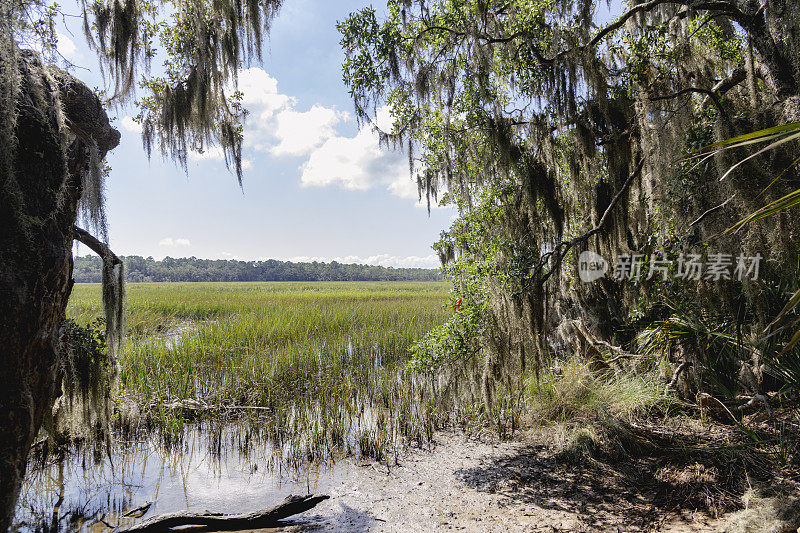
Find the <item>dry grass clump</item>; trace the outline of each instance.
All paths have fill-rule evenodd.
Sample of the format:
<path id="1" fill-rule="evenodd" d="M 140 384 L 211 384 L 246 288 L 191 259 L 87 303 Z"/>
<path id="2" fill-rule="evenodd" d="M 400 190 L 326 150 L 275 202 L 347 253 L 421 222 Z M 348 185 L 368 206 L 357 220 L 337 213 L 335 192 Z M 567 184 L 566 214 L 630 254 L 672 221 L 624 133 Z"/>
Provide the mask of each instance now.
<path id="1" fill-rule="evenodd" d="M 559 368 L 554 368 L 540 374 L 539 378 L 531 377 L 528 381 L 527 386 L 529 415 L 535 423 L 545 424 L 578 421 L 588 422 L 609 417 L 620 418 L 628 418 L 636 414 L 643 414 L 662 400 L 658 378 L 651 374 L 633 375 L 625 373 L 600 372 L 592 371 L 587 361 L 574 357 Z"/>
<path id="2" fill-rule="evenodd" d="M 780 491 L 773 490 L 774 495 L 769 496 L 750 489 L 743 496 L 744 509 L 732 514 L 727 518 L 724 533 L 793 533 L 800 530 L 800 497 L 784 488 Z"/>

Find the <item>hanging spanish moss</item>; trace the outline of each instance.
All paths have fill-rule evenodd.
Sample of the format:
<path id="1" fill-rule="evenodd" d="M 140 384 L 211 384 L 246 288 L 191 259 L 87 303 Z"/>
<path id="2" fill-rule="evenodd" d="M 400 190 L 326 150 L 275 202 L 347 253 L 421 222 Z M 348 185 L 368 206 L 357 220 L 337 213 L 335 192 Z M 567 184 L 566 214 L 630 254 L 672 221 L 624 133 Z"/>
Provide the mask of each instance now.
<path id="1" fill-rule="evenodd" d="M 115 368 L 118 367 L 117 355 L 121 349 L 125 331 L 125 281 L 124 266 L 123 261 L 104 258 L 102 272 L 102 299 L 106 324 L 105 335 L 105 341 L 108 349 L 109 357 L 114 363 Z"/>
<path id="2" fill-rule="evenodd" d="M 134 0 L 96 0 L 84 6 L 84 32 L 99 54 L 104 66 L 114 81 L 113 102 L 126 102 L 135 90 L 134 82 L 139 71 L 148 72 L 153 54 L 151 43 L 158 39 L 166 56 L 164 77 L 148 77 L 140 86 L 146 95 L 138 101 L 142 110 L 137 119 L 141 124 L 143 145 L 149 156 L 156 149 L 185 167 L 188 152 L 219 146 L 223 151 L 226 162 L 241 182 L 241 126 L 246 114 L 235 91 L 238 69 L 254 59 L 260 59 L 262 40 L 281 4 L 281 0 L 233 2 L 214 0 L 179 2 L 175 4 L 143 4 Z M 174 23 L 167 28 L 157 26 L 163 17 L 171 17 Z"/>
<path id="3" fill-rule="evenodd" d="M 383 22 L 369 8 L 355 13 L 339 26 L 346 55 L 343 72 L 352 92 L 357 118 L 370 122 L 378 106 L 388 104 L 395 120 L 391 131 L 382 133 L 383 142 L 408 147 L 420 195 L 435 194 L 458 206 L 461 216 L 437 246 L 459 302 L 475 307 L 482 318 L 483 388 L 487 399 L 506 376 L 528 367 L 535 372 L 560 350 L 553 338 L 563 320 L 578 321 L 588 341 L 619 347 L 633 342 L 631 316 L 643 309 L 657 309 L 657 297 L 673 297 L 735 316 L 742 308 L 766 310 L 763 294 L 750 282 L 699 283 L 660 288 L 654 282 L 627 283 L 607 278 L 592 284 L 576 280 L 577 254 L 590 249 L 611 260 L 620 254 L 709 253 L 702 243 L 713 238 L 715 250 L 753 255 L 760 250 L 774 251 L 773 275 L 793 276 L 799 252 L 788 236 L 800 234 L 799 221 L 780 216 L 735 235 L 720 236 L 735 220 L 790 191 L 792 170 L 762 195 L 758 195 L 797 155 L 786 150 L 745 166 L 719 182 L 736 154 L 722 153 L 697 165 L 679 162 L 685 153 L 731 136 L 799 119 L 800 73 L 799 7 L 796 2 L 724 0 L 696 7 L 692 1 L 633 1 L 612 23 L 601 24 L 597 14 L 603 1 L 559 1 L 538 3 L 494 1 L 472 3 L 416 1 L 392 3 Z M 765 325 L 769 315 L 763 311 L 751 322 L 752 332 Z M 710 209 L 713 215 L 694 222 Z"/>
<path id="4" fill-rule="evenodd" d="M 280 5 L 280 0 L 233 2 L 215 0 L 157 4 L 120 0 L 83 2 L 84 31 L 90 44 L 98 53 L 106 77 L 113 83 L 108 104 L 128 103 L 136 92 L 137 79 L 145 73 L 139 88 L 145 93 L 138 102 L 143 112 L 136 118 L 142 123 L 143 141 L 149 155 L 154 148 L 185 165 L 187 152 L 218 145 L 224 150 L 226 161 L 241 182 L 241 124 L 246 114 L 235 91 L 238 68 L 261 55 L 262 42 Z M 14 134 L 16 101 L 20 96 L 20 73 L 35 76 L 25 80 L 25 97 L 41 108 L 42 114 L 53 117 L 64 158 L 78 170 L 68 169 L 80 179 L 77 184 L 68 180 L 65 169 L 64 181 L 55 198 L 57 205 L 68 210 L 77 189 L 77 216 L 83 226 L 98 237 L 75 227 L 75 236 L 103 257 L 103 297 L 106 329 L 105 340 L 111 362 L 115 360 L 124 335 L 124 266 L 109 249 L 104 196 L 105 179 L 110 171 L 103 159 L 110 145 L 106 138 L 95 136 L 93 120 L 108 122 L 98 103 L 85 104 L 96 96 L 79 82 L 56 67 L 56 39 L 54 18 L 59 12 L 38 1 L 23 4 L 2 0 L 0 4 L 0 22 L 5 26 L 0 44 L 3 132 L 0 148 L 4 167 L 2 189 L 7 227 L 17 226 L 23 234 L 31 234 L 26 228 L 38 220 L 26 215 L 25 194 L 11 169 L 18 140 Z M 161 41 L 166 70 L 164 77 L 147 77 L 154 41 Z M 32 52 L 19 49 L 26 45 L 41 50 L 41 59 Z M 172 26 L 161 25 L 165 16 L 172 19 Z"/>
<path id="5" fill-rule="evenodd" d="M 106 244 L 108 240 L 108 233 L 105 209 L 105 179 L 108 173 L 108 169 L 99 153 L 96 142 L 88 148 L 88 163 L 87 168 L 81 175 L 81 195 L 79 205 L 79 216 L 84 226 L 89 228 L 99 236 Z"/>
<path id="6" fill-rule="evenodd" d="M 107 388 L 100 383 L 113 384 L 124 328 L 124 267 L 109 249 L 104 205 L 105 155 L 119 144 L 120 134 L 110 124 L 105 107 L 136 103 L 147 154 L 155 150 L 185 166 L 188 151 L 220 146 L 241 184 L 242 126 L 245 114 L 236 86 L 238 70 L 261 54 L 263 40 L 281 0 L 180 0 L 176 2 L 146 2 L 139 0 L 88 0 L 81 2 L 85 36 L 99 57 L 106 87 L 98 94 L 68 72 L 72 66 L 58 54 L 57 18 L 67 15 L 58 4 L 41 0 L 0 0 L 0 227 L 0 347 L 0 369 L 10 383 L 0 395 L 0 530 L 8 529 L 32 442 L 62 389 L 68 389 L 63 401 L 78 398 L 85 406 L 108 405 Z M 72 247 L 75 238 L 103 257 L 103 294 L 105 323 L 103 358 L 70 349 L 71 339 L 87 337 L 66 325 L 66 307 L 72 285 Z M 99 411 L 71 409 L 101 423 L 109 417 Z M 161 76 L 154 76 L 149 70 L 152 57 L 159 59 Z M 78 222 L 97 236 L 74 226 Z"/>
<path id="7" fill-rule="evenodd" d="M 62 394 L 49 413 L 45 421 L 48 437 L 56 443 L 74 440 L 86 440 L 100 437 L 100 441 L 108 437 L 112 411 L 111 394 L 114 386 L 117 369 L 106 341 L 106 328 L 103 320 L 99 319 L 85 326 L 81 326 L 70 320 L 65 323 L 62 339 L 64 346 Z"/>

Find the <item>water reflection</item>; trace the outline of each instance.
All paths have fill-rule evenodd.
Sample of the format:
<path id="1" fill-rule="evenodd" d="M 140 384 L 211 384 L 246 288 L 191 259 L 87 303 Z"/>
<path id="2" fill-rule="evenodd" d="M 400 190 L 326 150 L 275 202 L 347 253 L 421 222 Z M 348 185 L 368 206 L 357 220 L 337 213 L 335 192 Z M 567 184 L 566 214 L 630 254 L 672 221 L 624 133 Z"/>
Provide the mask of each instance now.
<path id="1" fill-rule="evenodd" d="M 213 428 L 195 424 L 186 426 L 185 436 L 180 444 L 165 446 L 155 435 L 129 440 L 117 439 L 111 452 L 85 449 L 61 457 L 53 456 L 32 463 L 18 504 L 16 518 L 17 527 L 23 531 L 107 531 L 114 527 L 130 525 L 155 515 L 181 510 L 208 510 L 227 513 L 249 512 L 276 504 L 289 494 L 324 492 L 339 478 L 346 474 L 349 463 L 341 462 L 334 465 L 309 464 L 287 471 L 284 461 L 250 428 L 239 425 Z M 142 509 L 149 501 L 154 503 L 141 517 Z"/>

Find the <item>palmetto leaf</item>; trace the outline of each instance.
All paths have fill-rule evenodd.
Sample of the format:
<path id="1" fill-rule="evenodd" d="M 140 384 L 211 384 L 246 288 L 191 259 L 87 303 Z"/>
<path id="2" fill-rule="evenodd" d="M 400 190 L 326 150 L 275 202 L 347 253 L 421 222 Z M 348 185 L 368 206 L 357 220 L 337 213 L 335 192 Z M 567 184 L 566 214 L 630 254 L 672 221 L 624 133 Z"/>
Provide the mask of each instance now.
<path id="1" fill-rule="evenodd" d="M 800 163 L 800 156 L 789 165 L 765 187 L 763 191 L 755 198 L 757 199 L 764 195 L 786 172 L 794 166 Z"/>
<path id="2" fill-rule="evenodd" d="M 800 121 L 753 132 L 715 143 L 689 153 L 684 159 L 702 158 L 701 163 L 708 158 L 722 151 L 762 143 L 770 143 L 731 166 L 720 179 L 721 181 L 737 168 L 747 161 L 791 141 L 800 139 Z M 737 231 L 749 223 L 766 217 L 800 204 L 800 188 L 762 207 L 741 220 L 724 232 Z M 788 314 L 800 306 L 800 289 L 790 297 L 787 304 L 767 327 L 765 333 L 771 331 L 766 339 L 796 327 L 800 324 L 800 317 L 787 321 Z M 780 357 L 787 357 L 800 341 L 800 330 L 796 329 L 791 338 L 780 353 Z M 758 196 L 762 195 L 792 167 L 800 162 L 800 157 L 796 157 L 786 169 L 773 179 L 770 183 Z M 800 364 L 796 365 L 785 377 L 794 375 L 795 383 L 800 374 L 794 370 L 800 370 Z M 795 356 L 794 363 L 800 363 L 800 359 Z"/>
<path id="3" fill-rule="evenodd" d="M 788 124 L 782 125 L 756 131 L 721 141 L 701 148 L 693 151 L 686 155 L 685 160 L 694 157 L 713 152 L 740 147 L 760 142 L 764 142 L 794 133 L 800 131 L 800 121 Z"/>
<path id="4" fill-rule="evenodd" d="M 800 303 L 800 290 L 799 290 L 793 294 L 789 301 L 772 322 L 767 326 L 767 330 L 778 323 L 793 309 Z"/>
<path id="5" fill-rule="evenodd" d="M 769 142 L 769 144 L 731 166 L 720 179 L 721 182 L 733 171 L 747 161 L 791 141 L 800 140 L 800 122 L 787 124 L 764 129 L 735 137 L 715 143 L 691 152 L 685 156 L 684 160 L 702 158 L 695 166 L 699 165 L 710 157 L 723 151 L 755 144 Z M 800 189 L 799 189 L 757 210 L 735 224 L 724 232 L 737 231 L 748 223 L 771 215 L 800 203 Z M 762 195 L 792 167 L 800 162 L 799 156 L 758 195 Z"/>
<path id="6" fill-rule="evenodd" d="M 737 231 L 743 227 L 747 223 L 769 216 L 800 203 L 800 188 L 787 195 L 757 210 L 738 222 L 733 226 L 727 229 L 725 233 L 732 231 Z"/>
<path id="7" fill-rule="evenodd" d="M 788 135 L 782 136 L 779 139 L 735 164 L 721 177 L 719 181 L 724 180 L 728 175 L 745 162 L 765 152 L 778 147 L 783 144 L 800 138 L 800 132 L 799 132 Z"/>
<path id="8" fill-rule="evenodd" d="M 781 353 L 782 354 L 784 354 L 793 348 L 800 340 L 800 330 L 796 331 L 792 338 L 783 349 Z"/>

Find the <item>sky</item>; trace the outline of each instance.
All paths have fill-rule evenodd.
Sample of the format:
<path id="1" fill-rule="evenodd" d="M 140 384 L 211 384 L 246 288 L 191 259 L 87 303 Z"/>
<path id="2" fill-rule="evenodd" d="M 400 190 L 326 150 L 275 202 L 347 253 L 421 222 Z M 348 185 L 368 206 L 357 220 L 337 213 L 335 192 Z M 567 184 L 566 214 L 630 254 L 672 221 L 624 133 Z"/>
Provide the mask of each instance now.
<path id="1" fill-rule="evenodd" d="M 154 152 L 150 162 L 142 148 L 133 106 L 116 111 L 115 126 L 122 134 L 121 144 L 106 157 L 112 169 L 106 186 L 109 244 L 117 255 L 189 257 L 252 260 L 339 261 L 399 267 L 438 267 L 438 260 L 431 248 L 441 231 L 449 227 L 456 215 L 453 208 L 434 208 L 429 215 L 425 205 L 418 202 L 416 187 L 409 173 L 407 155 L 379 148 L 375 134 L 368 128 L 357 128 L 352 102 L 340 75 L 343 56 L 335 24 L 369 2 L 310 0 L 288 0 L 274 21 L 262 64 L 254 64 L 240 73 L 239 82 L 249 114 L 245 127 L 243 188 L 226 168 L 220 152 L 214 148 L 190 155 L 188 172 Z M 59 51 L 77 67 L 73 73 L 90 86 L 103 87 L 94 55 L 86 46 L 77 20 L 60 28 Z M 84 247 L 77 247 L 80 256 L 89 253 Z M 379 112 L 378 123 L 385 125 L 385 118 Z"/>

